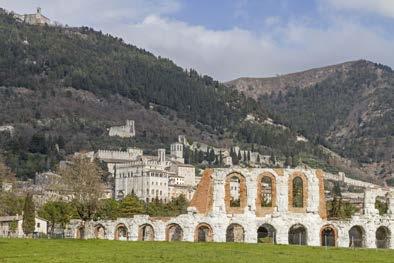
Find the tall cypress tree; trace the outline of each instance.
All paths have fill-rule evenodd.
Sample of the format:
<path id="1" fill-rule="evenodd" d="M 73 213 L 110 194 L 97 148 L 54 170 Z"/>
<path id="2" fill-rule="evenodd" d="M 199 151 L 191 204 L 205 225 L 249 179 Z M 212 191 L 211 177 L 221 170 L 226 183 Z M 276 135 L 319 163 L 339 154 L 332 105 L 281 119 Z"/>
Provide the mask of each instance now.
<path id="1" fill-rule="evenodd" d="M 25 199 L 24 207 L 23 212 L 23 219 L 22 228 L 25 235 L 29 235 L 33 233 L 35 229 L 35 210 L 32 193 L 28 193 Z"/>

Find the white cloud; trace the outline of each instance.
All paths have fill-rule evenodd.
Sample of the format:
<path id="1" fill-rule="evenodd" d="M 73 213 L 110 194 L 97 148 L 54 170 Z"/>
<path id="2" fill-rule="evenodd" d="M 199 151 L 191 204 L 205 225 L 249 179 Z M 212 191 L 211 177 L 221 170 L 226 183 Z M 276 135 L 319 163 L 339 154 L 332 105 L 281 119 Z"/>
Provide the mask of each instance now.
<path id="1" fill-rule="evenodd" d="M 387 17 L 394 18 L 394 0 L 323 0 L 327 3 L 337 9 L 341 9 L 359 11 L 367 13 L 373 13 Z"/>
<path id="2" fill-rule="evenodd" d="M 212 30 L 203 26 L 193 25 L 173 19 L 167 18 L 173 13 L 178 11 L 181 7 L 178 0 L 128 0 L 107 1 L 101 0 L 80 1 L 76 0 L 43 0 L 30 3 L 20 0 L 0 0 L 0 6 L 22 13 L 32 12 L 38 4 L 43 7 L 43 12 L 49 16 L 65 24 L 78 25 L 88 25 L 123 38 L 127 42 L 153 52 L 154 54 L 169 58 L 182 67 L 193 68 L 202 73 L 224 81 L 243 76 L 271 76 L 358 59 L 366 59 L 394 66 L 394 53 L 390 51 L 394 45 L 394 39 L 389 37 L 378 28 L 373 28 L 364 26 L 355 20 L 328 15 L 326 16 L 327 28 L 317 28 L 311 23 L 304 19 L 300 19 L 286 23 L 285 19 L 272 17 L 265 20 L 265 27 L 259 33 L 235 27 L 227 30 Z M 322 0 L 334 3 L 335 0 Z"/>
<path id="3" fill-rule="evenodd" d="M 34 13 L 39 5 L 48 17 L 65 24 L 76 26 L 86 25 L 90 26 L 101 27 L 107 24 L 116 24 L 128 22 L 134 22 L 139 21 L 150 14 L 165 15 L 173 13 L 179 10 L 181 5 L 179 0 L 94 0 L 38 0 L 34 1 L 18 0 L 0 0 L 0 7 L 20 13 Z"/>
<path id="4" fill-rule="evenodd" d="M 214 31 L 201 26 L 195 26 L 179 21 L 153 15 L 145 18 L 142 22 L 116 29 L 117 34 L 122 36 L 125 40 L 165 57 L 169 57 L 183 67 L 196 69 L 202 73 L 211 75 L 221 80 L 228 80 L 243 76 L 267 76 L 285 73 L 358 59 L 367 59 L 390 65 L 394 65 L 394 54 L 389 52 L 394 44 L 393 40 L 387 39 L 380 35 L 377 30 L 365 28 L 356 23 L 338 19 L 333 21 L 328 29 L 312 28 L 304 24 L 293 22 L 283 26 L 278 25 L 270 28 L 268 32 L 258 34 L 238 28 L 228 30 Z"/>

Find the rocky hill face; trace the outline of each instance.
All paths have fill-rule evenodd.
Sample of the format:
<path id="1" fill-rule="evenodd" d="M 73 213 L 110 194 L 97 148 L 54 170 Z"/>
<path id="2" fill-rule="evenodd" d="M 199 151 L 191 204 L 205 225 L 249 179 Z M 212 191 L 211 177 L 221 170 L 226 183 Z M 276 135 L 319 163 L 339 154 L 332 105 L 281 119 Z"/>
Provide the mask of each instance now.
<path id="1" fill-rule="evenodd" d="M 394 73 L 389 67 L 361 60 L 292 74 L 274 78 L 260 79 L 241 78 L 227 83 L 227 85 L 258 101 L 270 114 L 272 118 L 303 134 L 308 138 L 326 146 L 345 157 L 354 161 L 367 174 L 384 178 L 391 178 L 393 173 L 394 97 Z"/>
<path id="2" fill-rule="evenodd" d="M 226 85 L 233 87 L 240 91 L 244 94 L 257 100 L 260 96 L 274 92 L 278 93 L 279 91 L 285 94 L 290 90 L 291 90 L 295 87 L 302 89 L 310 87 L 334 75 L 338 72 L 342 72 L 346 74 L 356 62 L 347 62 L 342 64 L 313 69 L 301 72 L 294 73 L 267 78 L 243 78 L 243 77 L 227 82 Z"/>

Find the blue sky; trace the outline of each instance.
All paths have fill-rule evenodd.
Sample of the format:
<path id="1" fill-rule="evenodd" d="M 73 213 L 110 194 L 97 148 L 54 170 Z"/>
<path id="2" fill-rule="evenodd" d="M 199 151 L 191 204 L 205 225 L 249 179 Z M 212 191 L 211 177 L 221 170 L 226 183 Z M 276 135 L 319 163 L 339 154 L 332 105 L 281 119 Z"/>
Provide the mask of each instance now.
<path id="1" fill-rule="evenodd" d="M 196 69 L 201 73 L 210 75 L 222 81 L 229 80 L 244 76 L 257 77 L 273 76 L 357 59 L 367 59 L 394 67 L 394 0 L 215 0 L 108 0 L 0 0 L 0 7 L 20 13 L 32 13 L 38 5 L 42 7 L 43 13 L 52 19 L 62 23 L 75 26 L 86 25 L 122 37 L 125 41 L 164 57 L 168 57 L 182 67 Z"/>

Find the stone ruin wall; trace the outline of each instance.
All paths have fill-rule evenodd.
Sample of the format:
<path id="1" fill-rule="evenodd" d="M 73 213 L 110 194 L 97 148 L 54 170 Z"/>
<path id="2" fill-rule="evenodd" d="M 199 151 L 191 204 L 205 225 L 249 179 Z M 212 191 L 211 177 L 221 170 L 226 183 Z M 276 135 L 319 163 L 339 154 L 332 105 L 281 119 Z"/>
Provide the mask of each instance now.
<path id="1" fill-rule="evenodd" d="M 313 246 L 320 246 L 323 242 L 323 229 L 331 229 L 333 234 L 333 245 L 341 247 L 353 246 L 354 238 L 349 233 L 355 226 L 361 229 L 361 247 L 376 248 L 379 244 L 376 237 L 378 228 L 386 230 L 388 234 L 384 241 L 387 248 L 394 248 L 394 243 L 390 235 L 394 230 L 394 192 L 375 188 L 367 189 L 365 193 L 364 214 L 356 215 L 348 220 L 327 220 L 323 182 L 324 174 L 321 170 L 275 169 L 229 169 L 206 170 L 204 174 L 192 201 L 187 214 L 172 218 L 155 218 L 144 215 L 137 215 L 132 218 L 119 218 L 113 221 L 83 222 L 76 220 L 71 223 L 68 230 L 68 236 L 74 238 L 81 237 L 81 230 L 83 230 L 83 238 L 97 238 L 96 233 L 104 232 L 104 239 L 117 239 L 117 232 L 118 226 L 126 226 L 128 235 L 122 239 L 132 241 L 143 240 L 140 227 L 149 225 L 149 231 L 145 231 L 150 240 L 162 241 L 166 240 L 201 241 L 201 235 L 204 241 L 224 242 L 229 241 L 254 243 L 258 241 L 257 232 L 260 226 L 271 226 L 274 233 L 272 242 L 278 244 L 289 244 L 290 239 L 289 230 L 295 226 L 302 226 L 305 230 L 305 244 Z M 228 188 L 226 182 L 229 176 L 235 174 L 242 176 L 245 184 L 241 184 L 240 190 L 245 192 L 244 196 L 245 200 L 241 200 L 241 206 L 234 209 L 228 207 Z M 263 174 L 270 174 L 275 182 L 272 207 L 262 208 L 256 198 L 260 193 L 258 182 Z M 291 187 L 290 180 L 300 174 L 304 179 L 303 184 L 306 188 L 304 198 L 305 207 L 299 208 L 291 207 Z M 383 195 L 387 197 L 389 209 L 387 214 L 380 216 L 374 206 L 376 197 Z M 96 231 L 98 225 L 103 227 L 100 231 Z"/>

